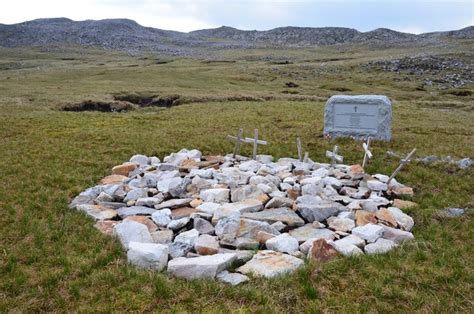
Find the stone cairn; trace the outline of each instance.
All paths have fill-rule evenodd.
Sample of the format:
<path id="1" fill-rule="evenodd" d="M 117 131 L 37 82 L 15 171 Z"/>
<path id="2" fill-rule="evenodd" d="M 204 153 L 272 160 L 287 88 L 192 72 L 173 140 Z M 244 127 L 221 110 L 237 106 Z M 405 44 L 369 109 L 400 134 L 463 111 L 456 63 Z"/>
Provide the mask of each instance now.
<path id="1" fill-rule="evenodd" d="M 96 220 L 95 227 L 104 233 L 117 236 L 127 253 L 128 262 L 138 267 L 160 271 L 164 270 L 177 277 L 191 279 L 201 278 L 214 279 L 234 285 L 248 280 L 247 275 L 271 277 L 294 271 L 304 264 L 304 259 L 326 261 L 338 255 L 350 256 L 364 254 L 386 253 L 405 240 L 415 239 L 411 231 L 414 220 L 400 210 L 417 204 L 397 199 L 401 196 L 413 195 L 414 190 L 383 174 L 367 175 L 361 165 L 345 165 L 337 162 L 336 149 L 328 154 L 332 163 L 317 163 L 308 158 L 282 158 L 274 162 L 271 155 L 256 155 L 254 160 L 235 154 L 224 156 L 202 156 L 201 151 L 183 149 L 164 158 L 162 163 L 159 158 L 136 155 L 127 162 L 114 167 L 111 175 L 103 178 L 99 184 L 84 191 L 71 202 L 70 207 L 86 213 Z M 234 272 L 227 271 L 231 265 Z"/>

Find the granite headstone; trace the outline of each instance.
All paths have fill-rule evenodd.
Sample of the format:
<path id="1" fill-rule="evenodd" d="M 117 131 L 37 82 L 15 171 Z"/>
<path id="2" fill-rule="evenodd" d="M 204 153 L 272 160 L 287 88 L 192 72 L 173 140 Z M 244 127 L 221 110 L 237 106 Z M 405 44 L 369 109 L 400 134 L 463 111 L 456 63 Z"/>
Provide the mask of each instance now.
<path id="1" fill-rule="evenodd" d="M 392 112 L 391 103 L 388 97 L 381 95 L 360 95 L 356 96 L 336 95 L 329 98 L 325 107 L 325 116 L 324 135 L 332 137 L 352 137 L 362 139 L 369 137 L 376 139 L 388 141 L 391 139 L 391 130 Z"/>

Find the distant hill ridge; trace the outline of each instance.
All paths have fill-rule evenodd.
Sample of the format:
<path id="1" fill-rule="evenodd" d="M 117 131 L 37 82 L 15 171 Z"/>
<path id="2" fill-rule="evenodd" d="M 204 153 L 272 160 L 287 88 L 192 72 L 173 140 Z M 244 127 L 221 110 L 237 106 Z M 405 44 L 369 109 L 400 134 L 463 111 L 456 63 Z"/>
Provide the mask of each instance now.
<path id="1" fill-rule="evenodd" d="M 281 27 L 264 31 L 247 31 L 225 26 L 213 29 L 198 30 L 187 33 L 165 30 L 142 26 L 133 20 L 125 19 L 114 19 L 75 21 L 65 18 L 49 18 L 34 20 L 10 25 L 0 24 L 0 46 L 7 47 L 38 46 L 42 47 L 68 45 L 79 45 L 112 49 L 142 51 L 178 52 L 200 47 L 235 48 L 270 47 L 274 46 L 303 47 L 372 42 L 391 44 L 423 40 L 432 41 L 448 38 L 474 39 L 474 27 L 470 26 L 459 30 L 452 31 L 427 33 L 418 35 L 394 31 L 389 29 L 381 28 L 367 32 L 361 32 L 355 29 L 339 27 L 322 27 L 318 28 L 302 27 Z"/>

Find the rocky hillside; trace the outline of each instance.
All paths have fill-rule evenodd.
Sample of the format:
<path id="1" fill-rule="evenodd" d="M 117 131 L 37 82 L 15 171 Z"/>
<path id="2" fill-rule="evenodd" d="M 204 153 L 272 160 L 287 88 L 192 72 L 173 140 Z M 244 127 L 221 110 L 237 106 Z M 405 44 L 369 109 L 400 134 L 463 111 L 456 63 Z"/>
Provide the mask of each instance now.
<path id="1" fill-rule="evenodd" d="M 134 21 L 125 19 L 117 19 L 74 21 L 64 18 L 55 19 L 41 19 L 10 25 L 0 24 L 0 46 L 7 47 L 38 46 L 43 47 L 69 45 L 76 45 L 133 51 L 150 51 L 174 53 L 179 54 L 192 51 L 194 47 L 219 47 L 223 48 L 232 47 L 238 48 L 283 46 L 300 47 L 329 45 L 351 43 L 376 42 L 391 45 L 414 41 L 437 41 L 447 37 L 467 39 L 474 39 L 474 26 L 455 31 L 430 33 L 418 35 L 403 33 L 387 29 L 378 29 L 368 32 L 360 32 L 354 29 L 335 27 L 314 28 L 300 27 L 283 27 L 265 31 L 244 31 L 229 27 L 201 30 L 188 33 L 169 31 L 148 27 L 143 27 Z"/>

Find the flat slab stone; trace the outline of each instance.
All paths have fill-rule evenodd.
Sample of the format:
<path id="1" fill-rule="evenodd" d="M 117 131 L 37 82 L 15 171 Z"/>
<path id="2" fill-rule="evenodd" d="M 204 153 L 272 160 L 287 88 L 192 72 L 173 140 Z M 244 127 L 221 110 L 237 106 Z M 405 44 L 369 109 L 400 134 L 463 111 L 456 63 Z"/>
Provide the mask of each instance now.
<path id="1" fill-rule="evenodd" d="M 166 267 L 168 260 L 168 247 L 167 245 L 152 243 L 147 243 L 133 242 L 133 241 L 129 243 L 129 249 L 127 253 L 127 259 L 129 263 L 140 268 L 151 269 L 158 271 L 162 270 Z"/>
<path id="2" fill-rule="evenodd" d="M 129 242 L 154 243 L 150 233 L 145 225 L 131 220 L 125 220 L 120 223 L 114 226 L 113 234 L 117 235 L 122 245 L 125 249 L 129 249 Z"/>
<path id="3" fill-rule="evenodd" d="M 303 266 L 304 262 L 300 259 L 293 256 L 269 250 L 263 250 L 265 251 L 260 251 L 248 262 L 244 265 L 238 268 L 237 271 L 246 274 L 252 274 L 257 276 L 261 276 L 269 278 L 292 272 L 299 268 Z"/>
<path id="4" fill-rule="evenodd" d="M 217 273 L 216 279 L 221 282 L 227 283 L 233 286 L 235 286 L 244 282 L 248 281 L 250 279 L 246 276 L 238 273 L 231 273 L 227 271 L 223 271 L 218 274 Z"/>
<path id="5" fill-rule="evenodd" d="M 156 210 L 148 207 L 142 206 L 132 206 L 130 207 L 124 207 L 117 209 L 117 213 L 122 219 L 128 217 L 128 216 L 145 215 L 151 215 L 156 212 Z"/>
<path id="6" fill-rule="evenodd" d="M 306 225 L 289 231 L 290 235 L 298 240 L 299 243 L 302 243 L 310 239 L 319 239 L 332 240 L 334 239 L 336 234 L 332 231 L 328 229 L 322 228 L 324 229 L 314 228 L 311 223 Z"/>
<path id="7" fill-rule="evenodd" d="M 360 95 L 356 96 L 338 95 L 333 95 L 327 102 L 325 108 L 325 114 L 324 135 L 335 137 L 345 137 L 366 138 L 370 136 L 374 139 L 389 141 L 391 137 L 392 107 L 388 97 L 381 95 Z"/>
<path id="8" fill-rule="evenodd" d="M 302 226 L 305 224 L 304 220 L 299 217 L 295 212 L 287 208 L 277 208 L 273 209 L 267 209 L 259 212 L 251 213 L 246 213 L 241 215 L 242 218 L 247 218 L 267 222 L 272 224 L 279 221 L 284 223 L 291 227 L 295 227 Z"/>
<path id="9" fill-rule="evenodd" d="M 168 272 L 175 276 L 180 278 L 193 279 L 207 278 L 208 279 L 214 279 L 217 274 L 227 269 L 236 258 L 236 253 L 225 253 L 223 254 L 217 254 L 213 255 L 190 258 L 181 257 L 170 260 L 168 264 Z"/>

